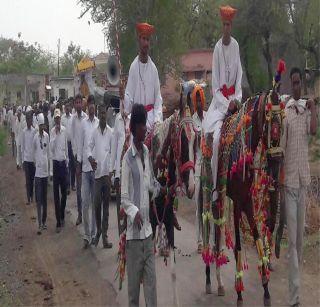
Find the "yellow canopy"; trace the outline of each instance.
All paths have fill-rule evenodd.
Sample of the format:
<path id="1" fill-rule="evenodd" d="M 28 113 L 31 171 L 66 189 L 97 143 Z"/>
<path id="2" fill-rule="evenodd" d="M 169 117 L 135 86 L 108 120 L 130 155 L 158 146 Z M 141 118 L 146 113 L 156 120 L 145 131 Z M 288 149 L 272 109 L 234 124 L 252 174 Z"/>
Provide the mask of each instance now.
<path id="1" fill-rule="evenodd" d="M 83 72 L 87 70 L 91 69 L 95 67 L 95 62 L 89 58 L 87 57 L 83 57 L 80 62 L 76 65 L 76 72 L 78 73 Z"/>

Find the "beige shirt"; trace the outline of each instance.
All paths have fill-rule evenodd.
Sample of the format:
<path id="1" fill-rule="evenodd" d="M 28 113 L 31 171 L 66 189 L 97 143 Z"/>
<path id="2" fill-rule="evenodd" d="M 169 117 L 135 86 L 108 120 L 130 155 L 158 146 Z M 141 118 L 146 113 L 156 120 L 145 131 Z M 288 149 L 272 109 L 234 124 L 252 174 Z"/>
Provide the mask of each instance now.
<path id="1" fill-rule="evenodd" d="M 296 102 L 292 97 L 288 102 L 285 109 L 286 115 L 284 120 L 283 131 L 281 142 L 281 146 L 284 151 L 284 185 L 291 188 L 298 188 L 308 186 L 311 180 L 308 158 L 308 139 L 310 127 L 310 111 L 306 109 L 305 101 L 301 99 Z"/>

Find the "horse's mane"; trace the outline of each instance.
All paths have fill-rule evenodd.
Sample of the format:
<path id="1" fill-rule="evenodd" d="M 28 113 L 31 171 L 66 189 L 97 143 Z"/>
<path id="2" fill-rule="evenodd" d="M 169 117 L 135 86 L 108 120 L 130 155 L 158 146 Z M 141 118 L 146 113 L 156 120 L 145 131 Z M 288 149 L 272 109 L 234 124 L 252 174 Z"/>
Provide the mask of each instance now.
<path id="1" fill-rule="evenodd" d="M 162 151 L 168 137 L 170 137 L 170 133 L 171 127 L 173 122 L 177 116 L 177 112 L 176 110 L 173 114 L 162 122 L 161 123 L 157 123 L 154 128 L 152 144 L 152 154 L 154 158 L 155 159 Z"/>
<path id="2" fill-rule="evenodd" d="M 242 153 L 240 152 L 243 144 L 247 147 L 248 151 L 254 151 L 252 144 L 253 129 L 255 134 L 259 129 L 258 125 L 261 119 L 260 116 L 259 107 L 260 99 L 263 94 L 258 94 L 249 98 L 243 103 L 238 111 L 225 119 L 221 129 L 221 133 L 219 155 L 219 161 L 222 163 L 219 167 L 219 174 L 225 174 L 231 167 L 233 162 L 238 161 Z M 239 127 L 243 127 L 240 130 Z"/>

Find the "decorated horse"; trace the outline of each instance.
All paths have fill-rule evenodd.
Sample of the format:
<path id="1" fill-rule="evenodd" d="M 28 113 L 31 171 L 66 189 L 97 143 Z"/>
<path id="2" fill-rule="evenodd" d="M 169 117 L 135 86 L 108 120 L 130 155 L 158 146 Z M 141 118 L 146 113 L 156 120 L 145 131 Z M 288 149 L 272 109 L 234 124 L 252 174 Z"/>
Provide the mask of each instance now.
<path id="1" fill-rule="evenodd" d="M 208 137 L 202 136 L 201 147 L 203 155 L 202 172 L 203 212 L 203 239 L 204 245 L 202 256 L 206 266 L 206 292 L 211 294 L 210 265 L 215 262 L 218 285 L 218 295 L 226 295 L 220 273 L 220 267 L 226 264 L 228 260 L 222 248 L 223 240 L 227 248 L 233 249 L 236 262 L 235 287 L 238 305 L 242 305 L 243 299 L 241 294 L 244 290 L 243 279 L 243 271 L 248 269 L 247 259 L 242 252 L 240 228 L 242 229 L 244 236 L 249 234 L 253 236 L 258 255 L 258 266 L 264 292 L 264 304 L 269 306 L 271 301 L 268 286 L 270 272 L 269 267 L 271 236 L 270 228 L 274 225 L 277 202 L 277 185 L 278 173 L 282 152 L 280 145 L 281 129 L 284 116 L 284 105 L 280 100 L 279 89 L 281 74 L 284 70 L 284 62 L 279 62 L 277 73 L 274 79 L 273 87 L 270 91 L 258 94 L 248 99 L 242 104 L 237 112 L 226 118 L 222 126 L 219 150 L 218 175 L 218 186 L 219 197 L 216 202 L 212 203 L 212 179 L 211 166 L 212 146 Z M 212 247 L 210 243 L 210 226 L 213 222 L 214 242 Z M 235 245 L 232 234 L 233 227 L 235 236 Z"/>

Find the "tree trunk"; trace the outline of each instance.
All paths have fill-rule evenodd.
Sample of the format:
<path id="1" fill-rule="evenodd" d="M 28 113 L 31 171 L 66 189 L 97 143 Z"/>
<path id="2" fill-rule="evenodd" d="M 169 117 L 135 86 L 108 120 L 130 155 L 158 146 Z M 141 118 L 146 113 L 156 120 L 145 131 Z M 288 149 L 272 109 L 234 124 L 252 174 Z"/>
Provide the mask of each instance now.
<path id="1" fill-rule="evenodd" d="M 266 61 L 267 65 L 268 74 L 269 84 L 270 85 L 272 84 L 273 76 L 272 63 L 272 59 L 270 49 L 270 35 L 269 33 L 265 33 L 265 34 L 263 37 L 265 46 L 263 48 L 263 55 Z"/>

